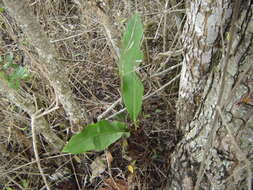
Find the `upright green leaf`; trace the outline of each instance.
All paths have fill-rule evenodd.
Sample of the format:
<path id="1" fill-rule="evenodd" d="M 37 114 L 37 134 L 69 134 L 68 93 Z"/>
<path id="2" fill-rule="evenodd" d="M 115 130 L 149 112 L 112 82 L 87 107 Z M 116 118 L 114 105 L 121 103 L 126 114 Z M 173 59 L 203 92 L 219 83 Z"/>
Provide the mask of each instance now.
<path id="1" fill-rule="evenodd" d="M 126 28 L 123 35 L 121 51 L 120 52 L 120 56 L 119 65 L 120 75 L 123 76 L 129 73 L 134 72 L 139 65 L 143 58 L 143 54 L 140 48 L 141 44 L 141 40 L 143 35 L 143 24 L 142 26 L 140 15 L 136 12 L 130 19 L 127 24 Z"/>
<path id="2" fill-rule="evenodd" d="M 83 153 L 88 151 L 95 150 L 99 151 L 103 150 L 116 141 L 121 137 L 124 135 L 129 137 L 129 132 L 127 132 L 127 127 L 124 123 L 118 122 L 110 122 L 106 120 L 101 121 L 97 123 L 89 125 L 78 134 L 73 136 L 65 147 L 64 146 L 63 152 L 67 152 L 75 154 L 79 153 Z"/>
<path id="3" fill-rule="evenodd" d="M 136 121 L 138 115 L 141 110 L 142 101 L 142 97 L 144 92 L 144 88 L 141 81 L 138 76 L 134 73 L 130 74 L 132 75 L 127 75 L 123 77 L 123 83 L 122 88 L 123 94 L 122 94 L 124 102 L 125 105 L 129 113 L 130 117 L 133 121 Z"/>
<path id="4" fill-rule="evenodd" d="M 126 29 L 123 35 L 121 51 L 120 52 L 119 67 L 119 71 L 121 79 L 121 88 L 123 100 L 131 119 L 136 122 L 139 112 L 141 111 L 142 100 L 144 89 L 143 85 L 141 81 L 136 74 L 136 70 L 139 65 L 143 59 L 143 53 L 140 48 L 141 46 L 141 42 L 143 34 L 143 27 L 139 13 L 135 13 L 130 19 L 127 24 Z"/>

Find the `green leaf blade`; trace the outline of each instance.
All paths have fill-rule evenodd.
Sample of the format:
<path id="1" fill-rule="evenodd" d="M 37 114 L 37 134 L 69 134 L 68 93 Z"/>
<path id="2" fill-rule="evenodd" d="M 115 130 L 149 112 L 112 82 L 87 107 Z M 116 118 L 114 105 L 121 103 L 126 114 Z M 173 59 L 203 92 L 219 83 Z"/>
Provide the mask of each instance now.
<path id="1" fill-rule="evenodd" d="M 89 125 L 78 134 L 73 136 L 65 147 L 64 146 L 63 152 L 68 152 L 73 154 L 84 153 L 91 150 L 100 151 L 105 149 L 124 135 L 129 136 L 129 132 L 127 132 L 127 128 L 125 124 L 120 122 L 111 122 L 104 120 L 101 121 L 97 123 Z"/>
<path id="2" fill-rule="evenodd" d="M 143 28 L 140 15 L 137 13 L 135 13 L 128 22 L 126 28 L 126 29 L 123 35 L 123 45 L 122 49 L 125 50 L 126 50 L 132 46 L 140 46 L 140 42 L 142 38 L 143 34 Z"/>
<path id="3" fill-rule="evenodd" d="M 139 14 L 135 13 L 130 19 L 126 27 L 126 29 L 123 35 L 122 45 L 120 55 L 119 65 L 120 75 L 123 76 L 128 73 L 135 72 L 136 69 L 139 65 L 143 58 L 143 54 L 140 48 L 141 44 L 141 40 L 143 35 L 143 26 L 141 22 L 141 19 Z"/>
<path id="4" fill-rule="evenodd" d="M 133 73 L 123 77 L 123 83 L 122 94 L 124 103 L 130 116 L 131 120 L 136 121 L 139 113 L 141 111 L 142 103 L 142 99 L 144 92 L 144 88 L 142 83 L 138 76 L 134 73 Z"/>
<path id="5" fill-rule="evenodd" d="M 143 53 L 141 50 L 141 42 L 143 34 L 143 27 L 139 13 L 135 13 L 130 19 L 127 24 L 126 29 L 123 36 L 122 43 L 122 47 L 120 52 L 119 67 L 119 72 L 121 79 L 121 89 L 123 100 L 131 119 L 136 122 L 138 115 L 141 110 L 142 102 L 142 98 L 144 93 L 144 89 L 143 85 L 141 81 L 136 73 L 137 68 L 143 60 Z"/>

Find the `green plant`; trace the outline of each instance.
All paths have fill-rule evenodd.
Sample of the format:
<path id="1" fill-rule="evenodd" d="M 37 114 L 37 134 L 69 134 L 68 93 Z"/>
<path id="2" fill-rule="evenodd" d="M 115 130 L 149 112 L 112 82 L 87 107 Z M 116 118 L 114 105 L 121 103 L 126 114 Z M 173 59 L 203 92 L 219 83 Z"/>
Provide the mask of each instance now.
<path id="1" fill-rule="evenodd" d="M 13 63 L 13 58 L 14 58 L 12 53 L 9 54 L 5 56 L 0 56 L 0 66 L 1 64 L 0 73 L 0 79 L 5 80 L 6 80 L 11 88 L 18 89 L 20 86 L 20 81 L 28 78 L 29 75 L 27 69 L 24 67 L 20 65 L 16 64 Z"/>
<path id="2" fill-rule="evenodd" d="M 127 24 L 126 29 L 123 34 L 122 45 L 120 53 L 119 66 L 119 74 L 121 81 L 121 92 L 122 98 L 131 119 L 134 123 L 136 127 L 137 124 L 137 117 L 141 110 L 143 93 L 144 93 L 144 88 L 142 83 L 137 74 L 137 69 L 143 58 L 143 53 L 140 48 L 143 34 L 143 27 L 141 21 L 140 15 L 136 13 L 130 19 Z M 79 133 L 73 136 L 64 148 L 62 152 L 67 152 L 75 154 L 79 153 L 83 153 L 88 151 L 95 150 L 100 151 L 105 149 L 113 143 L 123 136 L 127 137 L 130 135 L 127 129 L 127 125 L 124 123 L 116 121 L 111 122 L 106 120 L 102 120 L 94 124 L 90 124 Z"/>
<path id="3" fill-rule="evenodd" d="M 14 190 L 14 189 L 10 187 L 6 187 L 6 190 Z"/>
<path id="4" fill-rule="evenodd" d="M 121 79 L 121 89 L 123 100 L 131 119 L 136 123 L 138 115 L 141 110 L 142 100 L 144 89 L 143 85 L 136 72 L 136 70 L 143 59 L 143 53 L 140 48 L 143 34 L 143 28 L 139 14 L 135 14 L 129 21 L 123 36 L 123 40 L 122 47 L 120 53 L 119 67 L 119 71 Z"/>
<path id="5" fill-rule="evenodd" d="M 78 153 L 84 152 L 92 150 L 100 151 L 103 150 L 124 135 L 129 137 L 129 132 L 127 132 L 127 127 L 124 123 L 115 121 L 114 122 L 110 122 L 106 120 L 102 120 L 97 123 L 88 125 L 87 127 L 82 130 L 79 134 L 73 136 L 68 144 L 64 147 L 63 152 Z"/>

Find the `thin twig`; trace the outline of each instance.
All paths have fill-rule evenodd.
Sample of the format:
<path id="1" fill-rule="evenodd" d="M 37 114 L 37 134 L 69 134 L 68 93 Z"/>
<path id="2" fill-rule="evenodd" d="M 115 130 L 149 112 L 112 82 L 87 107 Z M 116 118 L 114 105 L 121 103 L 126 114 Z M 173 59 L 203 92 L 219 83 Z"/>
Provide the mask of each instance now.
<path id="1" fill-rule="evenodd" d="M 73 171 L 75 179 L 75 180 L 78 187 L 78 190 L 81 190 L 81 187 L 78 180 L 75 168 L 72 158 L 71 154 L 70 156 L 69 154 L 70 158 L 70 162 L 74 172 Z"/>
<path id="2" fill-rule="evenodd" d="M 112 104 L 108 109 L 101 114 L 99 115 L 97 119 L 98 119 L 98 122 L 100 120 L 112 110 L 115 106 L 121 102 L 121 98 L 120 98 Z"/>
<path id="3" fill-rule="evenodd" d="M 52 103 L 48 109 L 47 109 L 42 113 L 41 114 L 41 110 L 39 110 L 33 114 L 31 116 L 31 124 L 32 136 L 33 148 L 35 156 L 35 157 L 37 164 L 39 170 L 44 182 L 47 189 L 48 190 L 50 190 L 50 187 L 48 183 L 43 170 L 40 163 L 40 159 L 37 146 L 35 123 L 36 123 L 36 119 L 37 119 L 44 116 L 45 115 L 50 113 L 54 111 L 59 108 L 58 105 L 58 101 L 56 98 L 56 103 L 55 107 L 51 108 L 53 104 Z M 35 99 L 35 103 L 36 105 L 36 101 Z"/>
<path id="4" fill-rule="evenodd" d="M 175 69 L 176 68 L 182 65 L 182 63 L 179 63 L 179 64 L 172 66 L 168 68 L 163 71 L 156 73 L 150 76 L 150 78 L 156 77 L 167 73 L 168 72 Z"/>
<path id="5" fill-rule="evenodd" d="M 175 50 L 164 52 L 158 54 L 158 56 L 167 56 L 165 57 L 169 56 L 174 57 L 181 55 L 182 55 L 184 48 L 182 48 L 178 50 Z"/>
<path id="6" fill-rule="evenodd" d="M 36 159 L 35 161 L 32 161 L 28 163 L 22 165 L 10 170 L 11 171 L 7 171 L 0 174 L 0 177 L 4 176 L 10 173 L 12 173 L 27 166 L 31 165 L 36 163 Z M 54 159 L 60 157 L 70 155 L 68 154 L 59 154 L 61 155 L 52 156 L 45 158 L 39 160 L 45 160 Z"/>
<path id="7" fill-rule="evenodd" d="M 44 174 L 44 172 L 42 168 L 40 163 L 40 159 L 37 147 L 36 139 L 35 124 L 36 116 L 36 112 L 31 118 L 31 122 L 32 136 L 33 148 L 35 156 L 35 157 L 37 164 L 39 170 L 44 182 L 46 186 L 47 190 L 50 190 L 50 187 Z"/>
<path id="8" fill-rule="evenodd" d="M 25 190 L 22 186 L 13 179 L 11 179 L 13 178 L 8 175 L 6 175 L 7 178 L 17 186 L 22 190 Z"/>
<path id="9" fill-rule="evenodd" d="M 81 36 L 86 33 L 89 32 L 93 31 L 91 29 L 90 31 L 86 31 L 73 35 L 63 38 L 54 40 L 50 40 L 50 43 L 54 43 L 66 40 L 80 36 Z"/>
<path id="10" fill-rule="evenodd" d="M 166 49 L 166 42 L 167 40 L 166 38 L 167 34 L 166 36 L 167 32 L 167 15 L 166 11 L 165 11 L 164 12 L 164 16 L 163 31 L 163 50 L 165 53 Z M 165 10 L 167 9 L 169 0 L 166 0 L 164 10 Z"/>
<path id="11" fill-rule="evenodd" d="M 162 86 L 161 87 L 150 94 L 143 97 L 143 100 L 145 100 L 151 97 L 152 96 L 153 96 L 164 89 L 165 88 L 171 84 L 179 78 L 181 74 L 178 74 L 178 75 L 174 77 L 174 78 L 164 85 Z"/>

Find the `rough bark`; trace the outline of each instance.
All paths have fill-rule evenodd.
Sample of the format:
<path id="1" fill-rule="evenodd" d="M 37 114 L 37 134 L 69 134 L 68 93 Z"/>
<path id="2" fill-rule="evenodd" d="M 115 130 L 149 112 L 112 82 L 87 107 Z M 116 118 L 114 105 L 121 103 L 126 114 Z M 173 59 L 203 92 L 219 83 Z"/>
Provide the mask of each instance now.
<path id="1" fill-rule="evenodd" d="M 252 144 L 253 132 L 253 106 L 252 102 L 253 82 L 253 69 L 252 58 L 253 54 L 252 41 L 253 24 L 252 21 L 252 1 L 218 1 L 198 0 L 189 2 L 186 12 L 188 17 L 183 34 L 183 41 L 185 49 L 184 59 L 180 84 L 180 94 L 178 106 L 178 113 L 177 124 L 184 136 L 175 149 L 170 161 L 171 165 L 169 179 L 168 189 L 173 190 L 177 190 L 210 189 L 214 190 L 243 189 L 251 189 L 251 171 L 253 156 L 253 148 Z M 217 43 L 223 41 L 220 32 L 224 38 L 224 44 Z M 236 11 L 239 13 L 239 18 L 235 17 Z"/>
<path id="2" fill-rule="evenodd" d="M 185 127 L 185 125 L 192 120 L 200 103 L 201 97 L 203 98 L 203 93 L 207 79 L 215 61 L 215 56 L 218 57 L 220 52 L 217 53 L 218 48 L 216 47 L 220 41 L 219 34 L 222 26 L 225 31 L 226 21 L 230 19 L 232 9 L 229 1 L 221 2 L 223 1 L 190 1 L 186 6 L 186 10 L 187 20 L 185 24 L 182 36 L 182 39 L 184 51 L 184 57 L 181 74 L 179 95 L 179 99 L 177 107 L 177 126 L 182 126 L 180 129 L 184 132 L 191 130 Z"/>
<path id="3" fill-rule="evenodd" d="M 50 83 L 54 89 L 58 98 L 64 109 L 69 117 L 70 122 L 72 127 L 72 130 L 76 132 L 81 125 L 83 127 L 85 123 L 85 119 L 88 123 L 88 116 L 85 109 L 80 107 L 75 100 L 68 81 L 68 76 L 66 71 L 64 65 L 57 60 L 59 57 L 54 47 L 50 43 L 45 33 L 40 26 L 27 3 L 23 0 L 15 1 L 17 0 L 4 0 L 4 4 L 8 9 L 10 13 L 18 22 L 30 41 L 30 42 L 36 49 L 39 55 L 40 65 L 41 70 L 46 71 L 42 73 L 48 78 Z"/>

